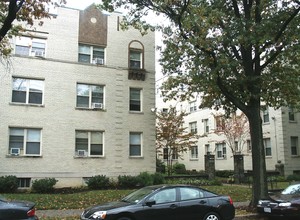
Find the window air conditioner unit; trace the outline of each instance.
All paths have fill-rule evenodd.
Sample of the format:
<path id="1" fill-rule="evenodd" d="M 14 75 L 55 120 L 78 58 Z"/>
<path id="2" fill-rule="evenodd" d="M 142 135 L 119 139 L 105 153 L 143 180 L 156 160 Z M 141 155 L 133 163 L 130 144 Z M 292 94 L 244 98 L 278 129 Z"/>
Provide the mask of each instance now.
<path id="1" fill-rule="evenodd" d="M 77 156 L 81 157 L 85 157 L 86 155 L 86 151 L 84 150 L 78 150 L 77 152 Z"/>
<path id="2" fill-rule="evenodd" d="M 13 155 L 17 156 L 20 155 L 20 148 L 11 148 L 10 150 L 10 154 Z"/>
<path id="3" fill-rule="evenodd" d="M 44 57 L 44 51 L 35 51 L 35 54 L 34 52 L 35 57 Z"/>
<path id="4" fill-rule="evenodd" d="M 103 65 L 104 63 L 104 59 L 100 58 L 95 58 L 93 61 L 94 64 L 99 65 Z"/>
<path id="5" fill-rule="evenodd" d="M 92 103 L 92 108 L 95 109 L 103 109 L 103 104 L 101 103 Z"/>

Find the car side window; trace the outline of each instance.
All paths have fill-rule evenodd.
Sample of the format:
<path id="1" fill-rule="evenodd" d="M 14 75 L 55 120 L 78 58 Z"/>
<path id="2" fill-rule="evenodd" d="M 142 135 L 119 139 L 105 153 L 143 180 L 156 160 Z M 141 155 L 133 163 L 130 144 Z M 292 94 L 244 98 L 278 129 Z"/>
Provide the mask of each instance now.
<path id="1" fill-rule="evenodd" d="M 167 189 L 160 191 L 151 197 L 150 196 L 149 201 L 154 201 L 157 203 L 155 204 L 159 204 L 171 202 L 175 202 L 176 200 L 176 190 L 175 188 L 173 189 Z"/>
<path id="2" fill-rule="evenodd" d="M 180 196 L 181 200 L 189 200 L 202 198 L 204 197 L 204 193 L 199 189 L 189 188 L 180 188 Z"/>

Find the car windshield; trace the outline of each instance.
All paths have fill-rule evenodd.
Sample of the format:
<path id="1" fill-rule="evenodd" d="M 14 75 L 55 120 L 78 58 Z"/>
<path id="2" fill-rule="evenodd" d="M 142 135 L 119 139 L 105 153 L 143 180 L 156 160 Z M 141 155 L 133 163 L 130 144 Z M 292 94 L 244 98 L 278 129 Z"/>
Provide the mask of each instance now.
<path id="1" fill-rule="evenodd" d="M 153 188 L 148 187 L 144 187 L 146 188 L 143 188 L 133 192 L 122 199 L 122 201 L 133 203 L 138 203 L 140 201 L 152 192 L 153 192 Z"/>
<path id="2" fill-rule="evenodd" d="M 7 201 L 1 194 L 0 197 L 0 201 L 6 202 Z"/>
<path id="3" fill-rule="evenodd" d="M 282 194 L 287 195 L 300 194 L 300 184 L 296 184 L 298 185 L 294 185 L 288 186 L 284 191 L 283 189 Z"/>

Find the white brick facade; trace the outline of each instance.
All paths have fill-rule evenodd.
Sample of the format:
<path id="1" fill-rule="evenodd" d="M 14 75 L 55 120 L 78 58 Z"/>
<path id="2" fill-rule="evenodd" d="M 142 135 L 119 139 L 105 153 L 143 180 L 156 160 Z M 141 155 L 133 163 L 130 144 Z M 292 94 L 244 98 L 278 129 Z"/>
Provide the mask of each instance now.
<path id="1" fill-rule="evenodd" d="M 300 144 L 299 140 L 300 134 L 300 113 L 295 112 L 294 116 L 295 116 L 294 120 L 289 120 L 289 108 L 283 107 L 277 110 L 269 107 L 269 122 L 263 123 L 263 135 L 264 139 L 270 139 L 271 155 L 266 156 L 266 166 L 268 171 L 274 171 L 277 163 L 279 160 L 284 166 L 284 175 L 286 176 L 300 173 Z M 217 113 L 209 109 L 197 109 L 200 104 L 200 100 L 195 100 L 196 102 L 197 110 L 190 112 L 190 103 L 184 102 L 172 102 L 163 103 L 162 98 L 157 93 L 157 106 L 158 112 L 164 108 L 168 109 L 170 105 L 175 106 L 178 110 L 190 113 L 186 117 L 184 127 L 189 128 L 189 123 L 193 122 L 197 122 L 197 134 L 201 136 L 197 144 L 198 150 L 198 158 L 191 158 L 191 152 L 189 151 L 183 155 L 183 159 L 179 158 L 176 162 L 185 164 L 187 170 L 196 170 L 198 171 L 205 170 L 205 161 L 204 157 L 206 154 L 205 146 L 209 144 L 211 153 L 215 156 L 215 166 L 216 170 L 234 170 L 233 154 L 229 146 L 226 146 L 226 157 L 222 158 L 217 158 L 216 143 L 225 142 L 226 137 L 223 135 L 216 135 L 214 131 L 216 127 L 216 122 L 213 113 Z M 247 149 L 247 145 L 245 142 L 242 153 L 244 156 L 244 167 L 245 171 L 252 170 L 252 153 Z M 292 156 L 291 144 L 291 137 L 295 137 L 298 141 L 296 148 L 297 154 Z M 204 136 L 204 123 L 205 119 L 208 119 L 209 132 Z M 250 137 L 246 139 L 250 141 Z"/>
<path id="2" fill-rule="evenodd" d="M 38 178 L 53 177 L 59 180 L 56 186 L 77 186 L 83 184 L 83 178 L 98 175 L 105 175 L 109 177 L 116 177 L 120 175 L 136 175 L 144 171 L 155 172 L 155 115 L 149 110 L 155 106 L 155 42 L 154 33 L 143 36 L 136 30 L 121 31 L 117 29 L 117 21 L 119 14 L 112 14 L 108 16 L 107 45 L 105 52 L 105 65 L 101 66 L 78 63 L 78 45 L 79 11 L 67 8 L 59 8 L 56 17 L 46 21 L 42 27 L 37 26 L 36 34 L 46 38 L 46 45 L 45 58 L 13 56 L 9 68 L 1 65 L 0 74 L 0 114 L 1 118 L 0 137 L 0 176 L 9 175 L 14 175 L 20 178 Z M 41 155 L 36 157 L 28 156 L 10 156 L 9 151 L 9 129 L 14 127 L 25 128 L 41 128 Z M 12 102 L 12 77 L 44 80 L 43 105 L 35 105 L 17 104 Z M 76 130 L 103 131 L 103 157 L 75 157 L 75 134 Z M 104 110 L 80 109 L 76 108 L 76 89 L 77 83 L 95 84 L 104 86 Z M 144 59 L 146 75 L 145 80 L 128 80 L 128 46 L 132 40 L 137 40 L 143 44 L 145 54 Z M 129 132 L 142 132 L 141 157 L 129 157 Z M 129 88 L 141 88 L 142 112 L 134 113 L 129 111 Z"/>

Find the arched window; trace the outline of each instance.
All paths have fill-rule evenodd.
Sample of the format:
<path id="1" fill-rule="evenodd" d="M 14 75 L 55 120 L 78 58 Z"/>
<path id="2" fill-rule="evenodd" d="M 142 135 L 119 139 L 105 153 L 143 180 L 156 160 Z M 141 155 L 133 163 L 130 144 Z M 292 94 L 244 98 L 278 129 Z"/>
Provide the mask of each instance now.
<path id="1" fill-rule="evenodd" d="M 129 69 L 144 69 L 144 47 L 142 43 L 136 40 L 134 40 L 129 43 L 129 52 L 128 56 L 129 60 L 128 61 L 128 65 Z"/>

